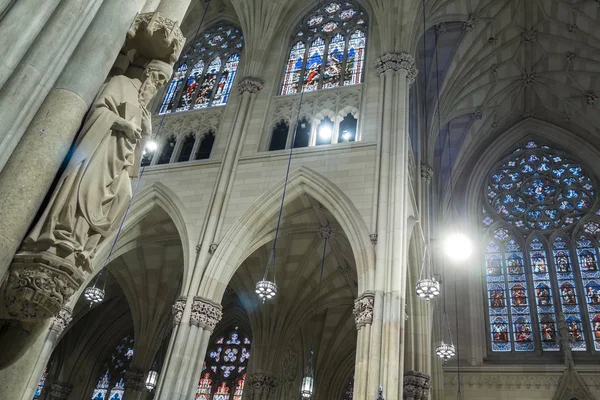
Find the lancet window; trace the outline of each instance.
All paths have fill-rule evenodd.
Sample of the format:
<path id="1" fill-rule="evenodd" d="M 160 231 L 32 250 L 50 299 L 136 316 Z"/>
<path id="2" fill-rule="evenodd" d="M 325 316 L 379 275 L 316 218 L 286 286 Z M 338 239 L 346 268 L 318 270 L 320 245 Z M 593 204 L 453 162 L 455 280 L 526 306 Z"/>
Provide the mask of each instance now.
<path id="1" fill-rule="evenodd" d="M 116 347 L 107 358 L 103 365 L 96 387 L 93 392 L 91 400 L 122 400 L 125 389 L 125 376 L 127 371 L 130 367 L 134 354 L 134 343 L 133 334 L 123 337 Z"/>
<path id="2" fill-rule="evenodd" d="M 490 346 L 492 352 L 532 352 L 539 349 L 550 352 L 561 350 L 557 341 L 558 320 L 561 313 L 565 316 L 574 351 L 600 351 L 600 273 L 598 267 L 600 221 L 594 180 L 585 171 L 584 167 L 566 155 L 549 147 L 530 141 L 507 156 L 490 175 L 485 190 L 485 198 L 482 213 L 482 222 L 487 238 L 484 254 L 485 258 L 486 285 Z"/>
<path id="3" fill-rule="evenodd" d="M 294 30 L 292 42 L 282 84 L 281 95 L 287 95 L 297 93 L 302 89 L 307 92 L 361 83 L 363 78 L 366 43 L 366 15 L 357 4 L 349 1 L 332 1 L 319 6 L 311 11 Z"/>
<path id="4" fill-rule="evenodd" d="M 182 57 L 176 64 L 174 76 L 168 86 L 159 110 L 159 114 L 185 111 L 223 105 L 226 104 L 234 81 L 240 59 L 240 54 L 243 48 L 243 38 L 239 29 L 228 25 L 220 25 L 200 35 L 199 39 L 184 49 Z"/>
<path id="5" fill-rule="evenodd" d="M 207 351 L 201 375 L 197 389 L 195 399 L 208 400 L 241 400 L 246 378 L 246 371 L 250 354 L 251 342 L 250 338 L 235 327 L 227 335 L 217 336 L 212 345 Z"/>
<path id="6" fill-rule="evenodd" d="M 44 370 L 34 393 L 33 400 L 38 399 L 41 397 L 45 384 L 48 374 L 47 370 L 47 366 Z"/>

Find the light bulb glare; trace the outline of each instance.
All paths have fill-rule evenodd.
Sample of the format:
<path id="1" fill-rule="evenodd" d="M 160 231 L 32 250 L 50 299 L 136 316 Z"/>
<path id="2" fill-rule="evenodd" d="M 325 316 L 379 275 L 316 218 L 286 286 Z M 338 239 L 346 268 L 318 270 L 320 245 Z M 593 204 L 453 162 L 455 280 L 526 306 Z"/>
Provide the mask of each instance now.
<path id="1" fill-rule="evenodd" d="M 157 149 L 158 145 L 155 140 L 152 140 L 148 141 L 145 147 L 145 151 L 146 150 L 150 152 L 154 152 Z"/>
<path id="2" fill-rule="evenodd" d="M 326 125 L 320 127 L 319 130 L 318 134 L 320 139 L 324 141 L 332 139 L 331 138 L 332 134 L 332 130 L 330 126 Z"/>
<path id="3" fill-rule="evenodd" d="M 447 237 L 444 243 L 444 250 L 447 257 L 454 261 L 463 261 L 467 259 L 471 256 L 473 249 L 472 243 L 470 239 L 465 235 L 460 233 L 453 233 Z"/>

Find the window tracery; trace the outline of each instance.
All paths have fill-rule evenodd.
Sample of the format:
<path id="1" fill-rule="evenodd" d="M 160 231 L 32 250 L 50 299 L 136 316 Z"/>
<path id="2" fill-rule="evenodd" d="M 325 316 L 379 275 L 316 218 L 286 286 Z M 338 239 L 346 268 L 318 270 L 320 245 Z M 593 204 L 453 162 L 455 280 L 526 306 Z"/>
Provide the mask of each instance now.
<path id="1" fill-rule="evenodd" d="M 227 102 L 240 60 L 240 54 L 243 48 L 243 38 L 239 29 L 229 25 L 221 25 L 206 32 L 186 49 L 176 65 L 174 75 L 167 89 L 159 110 L 159 114 L 185 111 L 223 105 Z"/>
<path id="2" fill-rule="evenodd" d="M 315 8 L 296 28 L 291 46 L 282 84 L 281 95 L 287 95 L 300 92 L 301 88 L 307 92 L 361 83 L 363 78 L 366 43 L 366 15 L 355 3 L 348 1 L 334 1 Z"/>
<path id="3" fill-rule="evenodd" d="M 239 332 L 238 327 L 236 327 L 226 336 L 221 336 L 217 337 L 207 351 L 207 353 L 196 393 L 195 399 L 208 400 L 241 400 L 246 378 L 246 370 L 250 356 L 251 340 L 245 335 Z"/>
<path id="4" fill-rule="evenodd" d="M 130 367 L 133 360 L 134 352 L 134 342 L 133 335 L 131 334 L 121 339 L 119 343 L 103 365 L 102 371 L 91 398 L 93 400 L 122 400 L 125 389 L 125 376 L 127 371 Z"/>
<path id="5" fill-rule="evenodd" d="M 600 350 L 600 273 L 598 269 L 600 222 L 593 210 L 597 209 L 594 183 L 583 167 L 558 151 L 531 141 L 510 154 L 490 175 L 486 188 L 481 222 L 490 239 L 485 250 L 487 303 L 491 351 L 496 352 L 530 352 L 540 348 L 544 351 L 560 351 L 557 341 L 557 323 L 559 314 L 563 312 L 568 325 L 574 351 Z"/>

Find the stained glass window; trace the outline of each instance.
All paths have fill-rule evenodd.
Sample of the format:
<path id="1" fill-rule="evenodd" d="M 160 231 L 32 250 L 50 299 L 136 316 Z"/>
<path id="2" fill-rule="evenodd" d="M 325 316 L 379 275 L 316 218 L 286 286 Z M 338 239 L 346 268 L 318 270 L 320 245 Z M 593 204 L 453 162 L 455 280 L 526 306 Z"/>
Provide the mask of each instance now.
<path id="1" fill-rule="evenodd" d="M 193 43 L 183 51 L 182 56 L 177 64 L 176 71 L 161 105 L 159 114 L 184 111 L 222 105 L 226 104 L 239 65 L 240 53 L 243 48 L 243 38 L 239 29 L 226 25 L 221 25 L 204 33 L 199 40 Z M 188 65 L 194 66 L 188 70 Z"/>
<path id="2" fill-rule="evenodd" d="M 495 352 L 544 350 L 557 352 L 560 348 L 557 340 L 557 325 L 559 314 L 564 314 L 572 341 L 573 351 L 585 351 L 591 346 L 600 351 L 600 273 L 598 265 L 600 222 L 597 218 L 596 193 L 592 178 L 586 174 L 584 167 L 573 161 L 570 156 L 530 140 L 512 152 L 491 172 L 485 187 L 485 196 L 481 220 L 483 228 L 491 239 L 485 251 L 486 277 L 491 350 Z"/>
<path id="3" fill-rule="evenodd" d="M 366 43 L 366 15 L 357 5 L 350 1 L 323 3 L 311 11 L 296 28 L 285 70 L 281 92 L 282 95 L 298 93 L 300 89 L 299 81 L 302 81 L 302 88 L 306 91 L 311 91 L 361 83 L 363 78 L 364 58 Z"/>
<path id="4" fill-rule="evenodd" d="M 250 354 L 251 341 L 248 336 L 241 333 L 237 326 L 226 336 L 217 336 L 217 337 L 207 351 L 202 372 L 197 389 L 195 399 L 210 400 L 241 400 L 246 378 L 246 370 Z"/>
<path id="5" fill-rule="evenodd" d="M 40 398 L 47 378 L 48 373 L 47 372 L 47 367 L 46 367 L 39 381 L 35 392 L 33 398 L 34 400 Z"/>
<path id="6" fill-rule="evenodd" d="M 134 353 L 134 342 L 133 335 L 128 335 L 123 338 L 116 347 L 114 351 L 108 356 L 102 367 L 100 376 L 91 398 L 93 400 L 122 400 L 125 389 L 124 386 L 124 381 L 127 370 L 130 368 Z"/>

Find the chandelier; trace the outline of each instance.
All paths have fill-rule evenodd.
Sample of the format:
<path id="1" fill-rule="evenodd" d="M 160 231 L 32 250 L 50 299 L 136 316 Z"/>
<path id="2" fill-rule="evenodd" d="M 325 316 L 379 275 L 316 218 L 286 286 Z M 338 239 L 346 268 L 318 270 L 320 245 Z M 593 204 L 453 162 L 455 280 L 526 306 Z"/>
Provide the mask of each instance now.
<path id="1" fill-rule="evenodd" d="M 96 276 L 96 278 L 92 286 L 86 287 L 83 293 L 83 298 L 90 303 L 90 308 L 94 304 L 100 303 L 104 300 L 105 296 L 105 290 L 107 277 L 104 277 L 104 282 L 101 289 L 98 285 L 98 281 L 100 277 L 104 270 L 104 267 Z"/>
<path id="2" fill-rule="evenodd" d="M 444 362 L 445 362 L 449 359 L 455 356 L 456 352 L 455 346 L 452 344 L 446 343 L 442 340 L 440 344 L 436 346 L 436 355 L 444 360 Z"/>
<path id="3" fill-rule="evenodd" d="M 425 299 L 427 301 L 436 297 L 440 294 L 440 284 L 434 277 L 430 278 L 421 279 L 417 282 L 416 287 L 416 294 L 421 298 Z"/>

